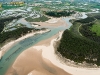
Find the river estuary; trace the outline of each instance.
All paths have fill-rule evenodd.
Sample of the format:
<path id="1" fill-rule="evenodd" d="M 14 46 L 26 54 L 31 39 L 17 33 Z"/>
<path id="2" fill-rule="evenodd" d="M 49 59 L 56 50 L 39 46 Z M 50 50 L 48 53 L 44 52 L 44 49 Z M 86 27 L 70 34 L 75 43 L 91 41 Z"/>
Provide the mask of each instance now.
<path id="1" fill-rule="evenodd" d="M 63 20 L 65 20 L 68 26 L 62 25 L 63 26 L 59 26 L 55 28 L 50 28 L 51 30 L 52 31 L 41 34 L 37 34 L 34 36 L 32 36 L 20 41 L 20 42 L 17 43 L 6 52 L 0 61 L 0 75 L 4 75 L 8 69 L 14 62 L 19 55 L 20 54 L 25 50 L 30 47 L 41 41 L 49 38 L 53 36 L 59 32 L 60 31 L 67 29 L 69 29 L 72 24 L 68 21 L 73 18 L 68 17 L 70 18 L 66 17 L 68 18 L 63 18 Z"/>

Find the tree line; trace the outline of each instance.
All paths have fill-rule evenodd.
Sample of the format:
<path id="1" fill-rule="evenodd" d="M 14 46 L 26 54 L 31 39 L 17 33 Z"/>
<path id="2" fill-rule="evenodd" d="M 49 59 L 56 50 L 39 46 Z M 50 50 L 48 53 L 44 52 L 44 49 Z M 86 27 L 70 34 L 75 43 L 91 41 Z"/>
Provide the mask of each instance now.
<path id="1" fill-rule="evenodd" d="M 50 11 L 44 12 L 46 15 L 54 17 L 62 17 L 65 16 L 63 17 L 67 16 L 71 16 L 69 15 L 76 13 L 73 11 L 67 11 L 63 10 L 65 11 Z"/>
<path id="2" fill-rule="evenodd" d="M 92 22 L 96 19 L 93 17 L 88 17 L 84 19 L 77 20 L 74 22 L 79 22 L 83 24 Z"/>
<path id="3" fill-rule="evenodd" d="M 59 47 L 57 49 L 58 52 L 64 57 L 68 59 L 70 59 L 76 62 L 81 63 L 85 61 L 88 63 L 90 63 L 100 65 L 100 45 L 97 43 L 90 40 L 85 39 L 76 37 L 77 36 L 74 36 L 70 30 L 65 30 L 62 36 L 62 38 L 60 42 Z M 94 60 L 95 59 L 97 60 Z"/>
<path id="4" fill-rule="evenodd" d="M 97 36 L 96 32 L 93 32 L 89 29 L 95 24 L 94 19 L 100 20 L 100 15 L 99 14 L 95 14 L 91 17 L 93 18 L 87 18 L 83 20 L 88 22 L 85 24 L 84 25 L 82 21 L 81 23 L 82 25 L 80 29 L 79 30 L 81 34 L 87 38 L 99 43 L 100 43 L 100 36 Z M 90 22 L 91 22 L 91 23 L 90 24 Z"/>

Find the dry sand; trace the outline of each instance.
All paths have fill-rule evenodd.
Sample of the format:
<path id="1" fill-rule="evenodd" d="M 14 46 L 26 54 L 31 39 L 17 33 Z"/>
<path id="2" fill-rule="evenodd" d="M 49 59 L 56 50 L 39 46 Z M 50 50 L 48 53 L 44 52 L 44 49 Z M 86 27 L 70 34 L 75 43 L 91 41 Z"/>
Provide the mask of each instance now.
<path id="1" fill-rule="evenodd" d="M 62 18 L 52 18 L 47 21 L 43 22 L 30 22 L 34 24 L 34 23 L 42 26 L 54 26 L 52 27 L 64 25 L 66 24 L 65 21 L 62 20 Z"/>
<path id="2" fill-rule="evenodd" d="M 100 75 L 100 68 L 81 68 L 83 67 L 79 68 L 75 67 L 66 65 L 67 64 L 61 63 L 63 62 L 58 59 L 57 58 L 55 53 L 54 50 L 53 44 L 56 39 L 53 39 L 51 42 L 50 46 L 48 46 L 48 47 L 44 45 L 40 46 L 42 45 L 32 47 L 38 50 L 41 50 L 42 48 L 42 56 L 46 59 L 50 60 L 53 64 L 67 72 L 73 75 Z"/>
<path id="3" fill-rule="evenodd" d="M 42 45 L 43 41 L 42 40 L 41 45 L 37 45 L 32 48 L 34 48 L 38 50 L 42 50 L 42 56 L 46 59 L 50 60 L 53 64 L 67 72 L 73 75 L 100 75 L 100 68 L 87 68 L 77 67 L 69 66 L 64 63 L 61 63 L 63 62 L 58 59 L 57 58 L 56 53 L 55 55 L 54 47 L 53 46 L 54 42 L 58 40 L 57 38 L 54 39 L 52 39 L 50 45 L 48 46 Z M 61 36 L 62 32 L 59 37 L 60 40 Z"/>

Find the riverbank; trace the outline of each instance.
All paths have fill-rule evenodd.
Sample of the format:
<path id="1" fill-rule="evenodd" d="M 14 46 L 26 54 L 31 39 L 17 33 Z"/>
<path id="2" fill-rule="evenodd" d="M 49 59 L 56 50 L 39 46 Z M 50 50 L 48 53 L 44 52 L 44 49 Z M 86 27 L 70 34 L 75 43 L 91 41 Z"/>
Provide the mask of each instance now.
<path id="1" fill-rule="evenodd" d="M 42 25 L 38 27 L 43 27 L 48 26 L 53 27 L 51 26 L 55 27 L 63 25 L 66 25 L 67 26 L 66 22 L 63 20 L 61 19 L 63 18 L 51 18 L 51 19 L 45 22 L 33 22 L 30 24 L 34 23 L 32 24 Z M 22 37 L 16 40 L 12 41 L 5 45 L 0 49 L 0 59 L 7 51 L 8 50 L 16 43 L 24 39 L 34 35 L 38 33 L 39 32 L 34 32 L 36 33 L 29 33 Z M 52 22 L 52 23 L 51 24 L 51 22 Z M 41 32 L 40 31 L 40 33 L 41 33 Z"/>
<path id="2" fill-rule="evenodd" d="M 1 59 L 3 55 L 15 44 L 20 41 L 25 39 L 26 38 L 33 36 L 36 34 L 40 34 L 50 31 L 49 29 L 45 29 L 47 30 L 42 30 L 30 33 L 27 34 L 23 36 L 16 40 L 12 41 L 5 45 L 0 49 L 0 57 Z"/>

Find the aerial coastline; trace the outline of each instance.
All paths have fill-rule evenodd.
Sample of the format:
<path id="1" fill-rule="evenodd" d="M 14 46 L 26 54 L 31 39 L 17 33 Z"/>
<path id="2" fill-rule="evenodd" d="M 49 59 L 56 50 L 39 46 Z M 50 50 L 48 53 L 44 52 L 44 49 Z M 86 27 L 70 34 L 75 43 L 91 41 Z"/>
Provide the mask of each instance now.
<path id="1" fill-rule="evenodd" d="M 59 69 L 59 68 L 63 69 L 58 72 L 65 74 L 67 73 L 68 75 L 72 74 L 70 75 L 85 75 L 83 74 L 88 75 L 94 75 L 95 72 L 96 75 L 100 75 L 99 74 L 100 69 L 98 68 L 87 68 L 77 67 L 79 68 L 71 66 L 67 66 L 66 64 L 60 62 L 63 62 L 61 61 L 58 59 L 57 60 L 57 55 L 55 53 L 54 46 L 54 42 L 60 40 L 62 36 L 63 32 L 63 31 L 50 38 L 46 40 L 44 40 L 38 43 L 32 47 L 31 47 L 23 52 L 18 56 L 16 60 L 12 66 L 12 67 L 9 68 L 5 75 L 7 75 L 11 74 L 11 71 L 13 75 L 14 74 L 18 73 L 20 75 L 24 74 L 27 75 L 25 74 L 31 75 L 35 74 L 39 75 L 41 74 L 45 74 L 45 73 L 49 75 L 49 72 L 43 71 L 38 70 L 40 69 L 35 68 L 36 64 L 35 66 L 33 65 L 28 65 L 28 67 L 32 66 L 31 67 L 33 68 L 30 68 L 32 69 L 28 68 L 24 70 L 22 70 L 22 72 L 20 72 L 20 69 L 22 69 L 21 67 L 24 67 L 27 62 L 27 64 L 28 64 L 32 62 L 33 61 L 38 61 L 42 59 L 40 58 L 44 59 L 41 61 L 47 63 L 51 63 L 56 66 L 58 67 L 60 67 L 55 69 L 57 72 Z M 50 25 L 48 25 L 48 26 L 52 25 L 50 26 L 56 26 L 56 23 L 60 20 L 55 20 L 55 21 L 51 23 L 51 20 L 50 23 L 48 22 Z M 39 60 L 36 60 L 36 58 L 32 59 L 27 60 L 29 59 L 27 58 L 33 57 L 35 57 L 30 55 L 32 54 L 30 53 L 34 53 L 32 55 L 35 55 L 36 57 L 36 54 Z M 21 63 L 20 64 L 18 63 L 23 61 L 26 62 L 25 64 L 22 63 L 22 66 Z M 43 66 L 40 68 L 45 70 L 45 67 Z M 61 23 L 64 25 L 66 25 L 66 24 Z M 67 23 L 67 26 L 66 27 L 69 25 Z M 54 25 L 51 24 L 53 23 Z M 28 59 L 23 59 L 26 58 Z M 48 53 L 49 51 L 49 55 Z M 52 64 L 48 64 L 50 65 Z M 42 24 L 41 25 L 42 27 Z M 34 63 L 35 65 L 35 62 Z M 33 70 L 34 69 L 36 70 Z M 25 71 L 27 72 L 24 72 Z"/>
<path id="2" fill-rule="evenodd" d="M 99 71 L 100 73 L 100 68 L 89 68 L 83 67 L 85 68 L 81 67 L 76 67 L 68 65 L 62 61 L 58 59 L 60 57 L 56 55 L 55 52 L 54 47 L 54 43 L 60 40 L 62 36 L 63 32 L 64 31 L 60 32 L 54 36 L 46 40 L 44 40 L 38 43 L 32 47 L 31 47 L 20 54 L 12 66 L 14 68 L 11 68 L 8 70 L 6 75 L 10 74 L 11 72 L 14 73 L 18 73 L 18 75 L 26 74 L 31 75 L 35 74 L 39 75 L 43 74 L 47 74 L 49 75 L 49 72 L 43 71 L 43 68 L 45 71 L 45 67 L 44 66 L 51 66 L 51 62 L 54 66 L 55 64 L 55 68 L 56 66 L 59 67 L 55 69 L 53 66 L 51 69 L 57 71 L 55 72 L 60 72 L 60 74 L 56 74 L 59 75 L 63 74 L 68 75 L 85 75 L 83 74 L 88 75 L 94 75 L 94 74 L 98 75 L 100 74 Z M 36 61 L 40 61 L 40 62 L 45 63 L 43 62 L 48 63 L 50 64 L 48 65 L 46 65 L 42 66 L 43 67 L 39 69 L 34 66 L 37 66 L 42 67 L 39 65 L 43 65 L 44 64 L 39 63 L 41 64 L 36 64 Z M 26 63 L 22 64 L 24 63 L 18 63 L 23 61 Z M 34 63 L 36 65 L 31 65 L 30 63 Z M 59 68 L 63 69 L 59 71 Z M 42 61 L 41 61 L 41 57 L 42 57 Z M 27 66 L 26 64 L 28 64 L 28 68 Z M 37 58 L 34 57 L 37 56 Z M 34 59 L 31 59 L 32 57 Z M 49 70 L 50 67 L 48 67 Z M 42 69 L 41 71 L 39 70 Z M 51 75 L 54 73 L 50 74 Z M 28 59 L 29 57 L 30 59 Z M 30 68 L 31 66 L 31 70 Z M 39 55 L 41 56 L 38 56 Z M 44 59 L 44 62 L 43 61 Z M 24 69 L 25 68 L 27 69 Z M 56 75 L 55 73 L 54 74 Z M 70 74 L 67 74 L 68 73 Z"/>
<path id="3" fill-rule="evenodd" d="M 100 75 L 100 5 L 100 1 L 94 0 L 61 0 L 57 1 L 53 0 L 48 1 L 44 0 L 35 0 L 37 1 L 32 0 L 28 1 L 28 0 L 19 1 L 17 0 L 11 1 L 5 0 L 7 1 L 0 1 L 0 75 Z"/>
<path id="4" fill-rule="evenodd" d="M 40 44 L 40 45 L 43 45 L 43 44 L 49 45 L 50 44 L 50 42 L 53 38 L 57 37 L 59 34 L 57 34 L 45 41 L 45 40 L 42 43 L 41 42 L 36 45 Z M 52 21 L 53 23 L 51 23 L 51 20 L 50 23 L 47 24 L 51 24 L 47 26 L 57 26 L 58 25 L 59 26 L 58 24 L 59 18 L 58 19 L 55 19 L 55 18 L 54 19 L 52 17 L 53 21 Z M 8 72 L 5 74 L 8 75 L 10 71 L 14 71 L 12 70 L 13 68 L 10 68 L 10 71 L 8 70 Z M 61 25 L 66 25 L 64 21 L 61 21 L 59 23 L 61 22 Z M 60 34 L 60 38 L 61 38 L 61 34 Z M 30 34 L 27 34 L 27 36 Z M 17 61 L 15 61 L 15 64 Z M 29 48 L 30 50 L 31 48 Z M 26 49 L 25 51 L 27 51 Z M 54 24 L 52 25 L 52 24 Z M 44 59 L 44 58 L 42 57 Z M 12 66 L 13 67 L 13 65 Z M 62 72 L 63 73 L 63 71 Z M 48 21 L 49 22 L 49 21 Z M 54 22 L 53 21 L 54 21 Z M 42 26 L 42 25 L 41 26 Z M 32 35 L 32 34 L 31 34 Z M 44 42 L 44 43 L 43 43 Z M 33 46 L 34 47 L 34 46 Z M 37 49 L 36 49 L 37 50 Z M 41 51 L 40 51 L 41 52 Z M 59 68 L 58 69 L 59 69 Z M 21 73 L 22 74 L 22 73 Z M 49 74 L 49 73 L 48 73 Z M 65 74 L 66 74 L 66 73 Z M 68 75 L 69 75 L 69 74 Z"/>

